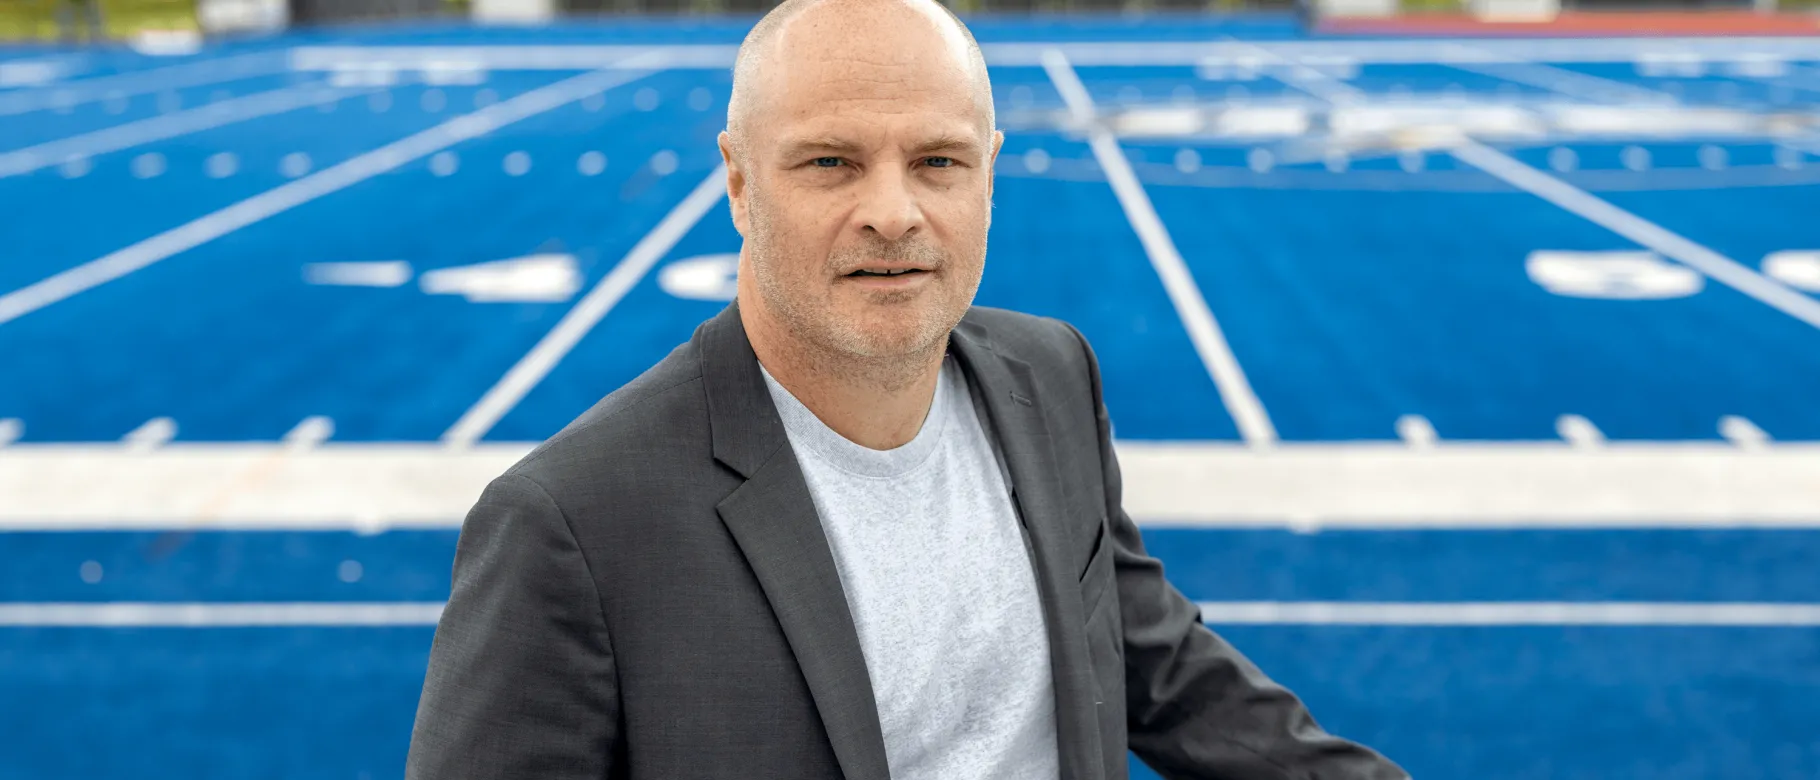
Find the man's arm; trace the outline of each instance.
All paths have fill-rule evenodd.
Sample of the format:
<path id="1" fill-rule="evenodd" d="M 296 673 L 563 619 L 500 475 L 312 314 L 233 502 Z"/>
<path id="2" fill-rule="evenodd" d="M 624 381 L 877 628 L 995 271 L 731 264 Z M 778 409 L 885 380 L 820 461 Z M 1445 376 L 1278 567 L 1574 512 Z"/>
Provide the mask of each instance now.
<path id="1" fill-rule="evenodd" d="M 1147 555 L 1138 528 L 1123 510 L 1121 474 L 1112 445 L 1110 417 L 1103 402 L 1097 359 L 1077 330 L 1089 366 L 1105 475 L 1104 482 L 1124 636 L 1129 746 L 1149 765 L 1170 780 L 1224 779 L 1228 780 L 1395 780 L 1408 777 L 1399 767 L 1369 749 L 1323 732 L 1294 694 L 1270 680 L 1244 656 L 1202 624 L 1198 608 L 1165 579 L 1161 562 Z"/>
<path id="2" fill-rule="evenodd" d="M 595 583 L 565 517 L 544 490 L 528 478 L 507 474 L 491 483 L 463 524 L 454 565 L 453 592 L 438 625 L 409 753 L 406 778 L 421 780 L 448 778 L 606 778 L 616 745 L 619 716 L 616 671 Z"/>

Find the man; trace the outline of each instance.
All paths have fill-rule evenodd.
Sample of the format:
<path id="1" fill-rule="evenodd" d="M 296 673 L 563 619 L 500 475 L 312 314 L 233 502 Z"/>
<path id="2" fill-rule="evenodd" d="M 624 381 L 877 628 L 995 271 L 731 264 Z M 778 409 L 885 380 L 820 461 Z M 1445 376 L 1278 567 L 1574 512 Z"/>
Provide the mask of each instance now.
<path id="1" fill-rule="evenodd" d="M 608 397 L 493 483 L 466 520 L 413 736 L 408 775 L 414 778 L 762 778 L 874 780 L 1093 780 L 1125 777 L 1128 746 L 1169 778 L 1400 778 L 1403 772 L 1370 750 L 1322 733 L 1298 701 L 1201 625 L 1195 607 L 1167 583 L 1120 504 L 1120 481 L 1094 357 L 1077 331 L 1057 321 L 970 306 L 983 270 L 995 158 L 1000 146 L 983 59 L 965 27 L 932 0 L 795 0 L 762 19 L 741 47 L 722 151 L 734 221 L 743 237 L 737 301 L 651 370 Z"/>

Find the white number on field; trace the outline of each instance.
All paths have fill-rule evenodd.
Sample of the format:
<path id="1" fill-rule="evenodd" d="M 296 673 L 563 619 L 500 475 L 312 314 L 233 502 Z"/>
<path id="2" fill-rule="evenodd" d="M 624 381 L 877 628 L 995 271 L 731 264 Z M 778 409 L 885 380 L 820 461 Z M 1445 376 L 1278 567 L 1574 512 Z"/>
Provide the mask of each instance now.
<path id="1" fill-rule="evenodd" d="M 1794 288 L 1811 292 L 1820 292 L 1820 250 L 1783 250 L 1766 255 L 1762 264 L 1763 274 Z"/>
<path id="2" fill-rule="evenodd" d="M 1609 251 L 1598 252 L 1539 250 L 1528 255 L 1526 266 L 1530 278 L 1549 292 L 1569 297 L 1632 300 L 1670 299 L 1691 296 L 1703 288 L 1704 278 L 1693 269 L 1668 261 L 1654 252 L 1643 250 Z"/>
<path id="3" fill-rule="evenodd" d="M 718 301 L 732 301 L 736 296 L 736 278 L 739 254 L 716 254 L 688 258 L 668 264 L 660 271 L 658 280 L 661 288 L 673 296 L 688 299 Z"/>

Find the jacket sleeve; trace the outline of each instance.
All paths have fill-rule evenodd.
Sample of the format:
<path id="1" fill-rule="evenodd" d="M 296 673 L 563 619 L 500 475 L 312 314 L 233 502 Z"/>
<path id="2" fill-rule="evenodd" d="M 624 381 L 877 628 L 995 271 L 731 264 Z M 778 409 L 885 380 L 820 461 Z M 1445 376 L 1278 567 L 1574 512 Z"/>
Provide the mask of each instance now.
<path id="1" fill-rule="evenodd" d="M 529 478 L 507 474 L 491 483 L 463 523 L 454 564 L 452 594 L 437 627 L 409 751 L 406 776 L 412 780 L 512 778 L 605 779 L 618 746 L 620 716 L 615 667 L 596 585 L 566 519 L 548 494 Z"/>
<path id="2" fill-rule="evenodd" d="M 1121 474 L 1112 443 L 1110 419 L 1102 398 L 1099 366 L 1084 338 L 1076 331 L 1088 362 L 1096 412 L 1115 571 L 1124 635 L 1128 736 L 1131 750 L 1168 780 L 1395 780 L 1409 777 L 1402 769 L 1368 748 L 1325 733 L 1294 694 L 1273 682 L 1242 654 L 1202 624 L 1198 607 L 1166 580 L 1161 562 L 1147 555 L 1138 528 L 1122 508 Z"/>

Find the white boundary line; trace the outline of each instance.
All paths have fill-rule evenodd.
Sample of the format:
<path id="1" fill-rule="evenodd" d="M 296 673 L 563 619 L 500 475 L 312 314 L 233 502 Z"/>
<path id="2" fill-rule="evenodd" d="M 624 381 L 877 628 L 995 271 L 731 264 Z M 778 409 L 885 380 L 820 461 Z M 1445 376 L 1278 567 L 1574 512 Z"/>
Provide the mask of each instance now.
<path id="1" fill-rule="evenodd" d="M 144 119 L 18 149 L 0 154 L 0 179 L 25 174 L 73 159 L 87 158 L 192 133 L 333 101 L 362 92 L 335 89 L 319 83 L 262 92 L 178 112 Z"/>
<path id="2" fill-rule="evenodd" d="M 53 84 L 0 94 L 0 116 L 9 116 L 64 106 L 72 106 L 116 96 L 125 97 L 167 90 L 175 90 L 282 73 L 285 67 L 285 59 L 281 52 L 267 51 L 168 66 L 149 70 L 115 74 Z"/>
<path id="3" fill-rule="evenodd" d="M 1765 304 L 1820 329 L 1820 301 L 1769 278 L 1740 263 L 1633 214 L 1500 152 L 1473 141 L 1467 141 L 1449 150 L 1456 158 L 1539 198 L 1654 251 L 1678 261 Z"/>
<path id="4" fill-rule="evenodd" d="M 677 205 L 526 354 L 453 425 L 441 436 L 445 446 L 468 447 L 481 439 L 556 366 L 725 194 L 726 174 L 724 164 L 713 171 Z"/>
<path id="5" fill-rule="evenodd" d="M 1270 446 L 1278 437 L 1267 413 L 1250 384 L 1196 282 L 1113 135 L 1097 122 L 1095 105 L 1067 59 L 1059 50 L 1050 50 L 1044 57 L 1045 70 L 1068 106 L 1070 112 L 1087 136 L 1092 150 L 1167 293 L 1194 346 L 1211 377 L 1243 440 L 1254 446 Z"/>
<path id="6" fill-rule="evenodd" d="M 1771 442 L 1745 447 L 1721 441 L 1690 443 L 1609 442 L 1597 449 L 1576 448 L 1563 442 L 1479 443 L 1442 440 L 1417 449 L 1398 442 L 1327 444 L 1286 442 L 1265 450 L 1238 443 L 1116 442 L 1125 482 L 1125 509 L 1146 526 L 1268 528 L 1316 531 L 1327 528 L 1767 528 L 1820 529 L 1820 443 Z M 483 442 L 457 450 L 435 443 L 357 444 L 327 441 L 305 450 L 288 443 L 172 443 L 141 453 L 119 443 L 76 445 L 16 443 L 0 448 L 0 530 L 327 529 L 376 532 L 391 528 L 457 528 L 487 484 L 532 450 L 534 442 Z"/>
<path id="7" fill-rule="evenodd" d="M 542 87 L 425 130 L 300 179 L 259 194 L 132 245 L 0 296 L 0 325 L 136 271 L 240 229 L 384 173 L 465 140 L 653 73 L 653 69 L 591 72 Z"/>
<path id="8" fill-rule="evenodd" d="M 435 626 L 445 605 L 441 602 L 411 602 L 171 603 L 117 602 L 109 603 L 0 603 L 0 627 L 160 628 L 419 626 Z"/>
<path id="9" fill-rule="evenodd" d="M 1233 41 L 1038 41 L 985 43 L 980 46 L 989 65 L 996 67 L 1041 67 L 1048 51 L 1058 51 L 1077 66 L 1193 66 L 1210 59 L 1249 58 L 1259 49 L 1287 59 L 1336 58 L 1367 64 L 1443 64 L 1459 59 L 1480 63 L 1487 56 L 1506 62 L 1635 62 L 1639 57 L 1664 54 L 1691 55 L 1710 62 L 1742 61 L 1770 57 L 1788 61 L 1820 61 L 1820 37 L 1737 38 L 1473 39 L 1319 40 L 1240 43 Z M 494 45 L 466 46 L 301 46 L 290 51 L 290 64 L 294 70 L 327 70 L 362 66 L 412 70 L 454 61 L 494 70 L 577 70 L 615 67 L 614 62 L 629 53 L 663 52 L 671 57 L 672 68 L 722 69 L 731 66 L 737 46 L 731 44 L 684 45 Z M 1484 54 L 1463 55 L 1453 47 L 1470 45 Z"/>
<path id="10" fill-rule="evenodd" d="M 1370 626 L 1585 626 L 1820 627 L 1820 604 L 1784 603 L 1549 602 L 1264 602 L 1198 602 L 1204 622 L 1216 625 L 1347 625 Z"/>
<path id="11" fill-rule="evenodd" d="M 1498 627 L 1539 626 L 1680 627 L 1820 627 L 1820 604 L 1737 602 L 1242 602 L 1197 602 L 1203 621 L 1216 626 L 1249 625 L 1329 625 L 1434 627 L 1457 626 Z M 0 603 L 0 627 L 129 628 L 199 628 L 435 626 L 446 604 L 438 602 L 189 602 L 183 603 L 105 602 L 101 603 Z"/>

